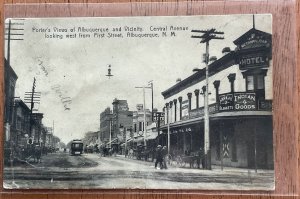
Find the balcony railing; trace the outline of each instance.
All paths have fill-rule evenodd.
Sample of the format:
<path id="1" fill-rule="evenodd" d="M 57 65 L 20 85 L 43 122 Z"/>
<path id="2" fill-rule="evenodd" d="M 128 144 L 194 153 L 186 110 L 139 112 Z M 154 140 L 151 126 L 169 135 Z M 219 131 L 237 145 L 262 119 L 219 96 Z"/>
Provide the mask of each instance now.
<path id="1" fill-rule="evenodd" d="M 209 105 L 209 114 L 213 114 L 221 112 L 243 111 L 271 111 L 272 109 L 272 100 L 258 100 L 256 96 L 256 93 L 252 92 L 236 92 L 234 93 L 228 93 L 220 94 L 219 97 L 218 102 Z M 204 116 L 204 107 L 199 107 L 201 108 L 194 109 L 190 111 L 187 119 L 190 118 L 195 118 L 199 117 Z"/>

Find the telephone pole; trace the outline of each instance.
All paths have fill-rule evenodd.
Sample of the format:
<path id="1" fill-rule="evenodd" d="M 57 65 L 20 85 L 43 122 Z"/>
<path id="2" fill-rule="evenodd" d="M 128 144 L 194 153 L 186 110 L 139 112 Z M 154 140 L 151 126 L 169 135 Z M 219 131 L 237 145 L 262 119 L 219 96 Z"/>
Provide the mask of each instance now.
<path id="1" fill-rule="evenodd" d="M 39 104 L 40 102 L 41 92 L 37 92 L 35 91 L 36 85 L 36 80 L 35 76 L 33 80 L 32 91 L 30 92 L 25 92 L 25 97 L 24 99 L 25 103 L 31 104 L 30 105 L 30 119 L 29 124 L 30 122 L 29 136 L 31 140 L 32 132 L 31 132 L 32 130 L 32 123 L 33 117 L 32 119 L 33 111 L 35 111 L 34 106 L 34 104 Z"/>
<path id="2" fill-rule="evenodd" d="M 190 32 L 198 33 L 202 33 L 202 35 L 198 36 L 191 36 L 191 38 L 194 38 L 201 39 L 200 43 L 205 43 L 206 45 L 205 61 L 206 67 L 206 87 L 204 95 L 205 96 L 204 105 L 204 152 L 205 164 L 205 168 L 211 170 L 211 157 L 210 144 L 210 140 L 209 135 L 210 137 L 209 118 L 209 111 L 208 100 L 209 86 L 208 88 L 209 82 L 208 83 L 209 74 L 209 70 L 208 66 L 209 62 L 209 41 L 214 39 L 218 39 L 221 40 L 225 38 L 223 37 L 219 37 L 216 35 L 222 35 L 225 33 L 223 32 L 216 31 L 216 29 L 212 28 L 213 29 L 205 30 L 193 30 Z M 194 71 L 199 71 L 202 69 L 194 69 Z"/>
<path id="3" fill-rule="evenodd" d="M 134 87 L 137 88 L 142 88 L 143 90 L 143 102 L 144 118 L 144 132 L 143 130 L 144 134 L 143 132 L 144 138 L 144 145 L 146 149 L 147 146 L 147 139 L 146 141 L 147 132 L 146 117 L 146 107 L 145 94 L 145 90 L 146 88 L 151 89 L 152 89 L 153 92 L 153 85 L 151 82 L 151 87 L 145 87 L 147 86 L 139 87 Z M 152 101 L 153 103 L 153 99 L 152 97 Z"/>

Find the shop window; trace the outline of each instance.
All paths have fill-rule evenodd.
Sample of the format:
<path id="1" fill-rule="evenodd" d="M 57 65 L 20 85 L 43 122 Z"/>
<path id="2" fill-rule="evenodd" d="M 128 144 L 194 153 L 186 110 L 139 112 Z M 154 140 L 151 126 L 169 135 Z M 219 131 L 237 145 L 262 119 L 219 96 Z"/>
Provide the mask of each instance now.
<path id="1" fill-rule="evenodd" d="M 218 133 L 222 134 L 220 133 L 222 132 L 217 132 L 216 135 L 215 139 L 216 143 L 216 160 L 220 160 L 221 158 L 221 146 L 222 148 L 221 143 L 221 136 L 222 135 L 218 135 Z"/>
<path id="2" fill-rule="evenodd" d="M 20 118 L 18 118 L 16 122 L 16 128 L 17 130 L 21 130 L 22 126 L 22 122 Z"/>
<path id="3" fill-rule="evenodd" d="M 247 91 L 253 91 L 254 89 L 254 76 L 247 76 L 246 79 L 247 82 L 246 83 L 247 87 Z"/>
<path id="4" fill-rule="evenodd" d="M 264 76 L 262 75 L 257 75 L 257 89 L 265 89 L 264 80 Z"/>
<path id="5" fill-rule="evenodd" d="M 236 139 L 235 135 L 233 135 L 232 140 L 232 147 L 231 145 L 232 149 L 231 159 L 233 162 L 237 162 L 237 148 Z"/>
<path id="6" fill-rule="evenodd" d="M 253 72 L 250 74 L 246 74 L 246 91 L 253 91 L 256 93 L 256 97 L 259 101 L 260 100 L 265 98 L 265 85 L 264 80 L 266 73 L 266 71 L 262 71 L 260 72 L 256 71 L 254 74 Z"/>

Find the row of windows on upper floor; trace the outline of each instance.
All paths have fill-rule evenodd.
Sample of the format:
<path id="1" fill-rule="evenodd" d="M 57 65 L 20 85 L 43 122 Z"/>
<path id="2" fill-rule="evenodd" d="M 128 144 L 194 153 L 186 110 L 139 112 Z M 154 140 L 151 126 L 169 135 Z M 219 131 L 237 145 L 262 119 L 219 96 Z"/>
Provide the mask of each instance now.
<path id="1" fill-rule="evenodd" d="M 206 86 L 203 86 L 200 92 L 200 89 L 195 89 L 193 93 L 192 92 L 186 93 L 187 100 L 184 100 L 182 96 L 180 96 L 166 103 L 164 108 L 166 113 L 167 107 L 171 110 L 174 109 L 174 111 L 170 112 L 171 116 L 171 122 L 177 120 L 177 119 L 181 120 L 182 118 L 182 106 L 183 102 L 187 102 L 189 112 L 192 108 L 193 101 L 192 103 L 193 94 L 195 96 L 195 100 L 194 104 L 196 109 L 200 107 L 199 102 L 201 101 L 204 107 L 204 98 L 202 99 L 198 96 L 203 95 L 206 91 Z M 245 87 L 242 91 L 251 92 L 255 92 L 256 94 L 257 99 L 265 99 L 265 78 L 267 71 L 268 70 L 262 69 L 264 70 L 259 70 L 254 73 L 247 73 L 243 74 L 244 81 L 245 81 L 244 85 Z M 235 86 L 236 75 L 235 73 L 231 73 L 227 76 L 230 89 L 229 90 L 231 93 L 235 92 Z M 219 94 L 223 93 L 219 93 L 220 81 L 221 80 L 215 80 L 213 83 L 214 88 L 215 92 L 214 94 L 215 98 L 212 103 L 217 103 L 218 101 Z M 167 115 L 169 114 L 165 114 L 166 120 L 167 122 Z M 208 94 L 211 94 L 210 90 Z M 179 108 L 178 112 L 177 108 Z"/>

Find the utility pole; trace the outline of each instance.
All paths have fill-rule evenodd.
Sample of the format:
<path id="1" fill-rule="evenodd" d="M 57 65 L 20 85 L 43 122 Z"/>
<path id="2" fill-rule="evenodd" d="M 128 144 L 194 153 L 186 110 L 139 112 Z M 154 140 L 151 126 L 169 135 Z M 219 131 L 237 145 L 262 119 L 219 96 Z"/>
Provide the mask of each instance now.
<path id="1" fill-rule="evenodd" d="M 152 123 L 154 121 L 153 118 L 154 102 L 153 99 L 154 101 L 153 88 L 153 80 L 149 81 L 149 82 L 151 90 L 152 94 L 151 92 L 152 100 Z"/>
<path id="2" fill-rule="evenodd" d="M 36 79 L 34 76 L 32 88 L 31 92 L 25 92 L 25 97 L 24 99 L 25 103 L 31 104 L 30 105 L 30 123 L 29 136 L 31 139 L 32 133 L 32 123 L 33 117 L 32 119 L 33 111 L 37 110 L 38 109 L 34 109 L 34 104 L 39 104 L 40 102 L 41 92 L 37 92 L 35 91 L 36 85 Z"/>
<path id="3" fill-rule="evenodd" d="M 205 168 L 211 170 L 211 157 L 210 144 L 210 140 L 209 135 L 210 137 L 209 118 L 209 111 L 208 100 L 209 86 L 208 88 L 209 82 L 208 80 L 209 76 L 209 70 L 208 66 L 209 62 L 209 41 L 214 39 L 218 39 L 221 40 L 225 38 L 223 37 L 219 37 L 216 35 L 222 35 L 225 33 L 223 32 L 216 31 L 216 29 L 212 28 L 213 29 L 205 30 L 193 30 L 190 32 L 201 33 L 203 34 L 200 36 L 191 36 L 191 38 L 194 38 L 201 39 L 200 43 L 205 43 L 206 45 L 205 61 L 206 67 L 206 82 L 205 80 L 206 85 L 206 89 L 204 94 L 205 98 L 204 103 L 204 144 L 205 164 Z M 198 70 L 193 70 L 196 71 Z"/>
<path id="4" fill-rule="evenodd" d="M 153 86 L 149 87 L 142 86 L 144 87 L 134 87 L 137 88 L 142 88 L 143 90 L 143 101 L 144 117 L 144 132 L 143 130 L 144 134 L 143 132 L 144 138 L 144 145 L 146 149 L 147 146 L 146 139 L 147 131 L 146 126 L 147 128 L 146 123 L 146 110 L 145 95 L 145 90 L 146 88 L 151 89 L 153 89 Z M 153 104 L 153 100 L 152 98 L 152 102 Z"/>
<path id="5" fill-rule="evenodd" d="M 147 132 L 146 125 L 146 111 L 145 96 L 145 87 L 143 87 L 143 97 L 144 111 L 144 144 L 145 148 L 147 148 L 146 137 L 147 133 L 145 132 Z"/>

